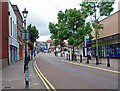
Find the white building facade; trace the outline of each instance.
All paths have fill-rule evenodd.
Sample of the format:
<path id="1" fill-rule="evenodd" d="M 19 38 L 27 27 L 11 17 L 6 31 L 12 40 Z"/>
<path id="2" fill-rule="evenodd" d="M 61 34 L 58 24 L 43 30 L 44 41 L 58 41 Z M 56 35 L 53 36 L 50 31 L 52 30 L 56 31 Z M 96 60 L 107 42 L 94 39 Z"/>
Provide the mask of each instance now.
<path id="1" fill-rule="evenodd" d="M 17 38 L 17 19 L 16 14 L 15 14 L 13 9 L 11 5 L 11 3 L 9 3 L 9 46 L 8 44 L 9 48 L 8 46 L 9 50 L 9 64 L 11 64 L 17 61 L 18 59 L 19 61 L 19 44 Z"/>

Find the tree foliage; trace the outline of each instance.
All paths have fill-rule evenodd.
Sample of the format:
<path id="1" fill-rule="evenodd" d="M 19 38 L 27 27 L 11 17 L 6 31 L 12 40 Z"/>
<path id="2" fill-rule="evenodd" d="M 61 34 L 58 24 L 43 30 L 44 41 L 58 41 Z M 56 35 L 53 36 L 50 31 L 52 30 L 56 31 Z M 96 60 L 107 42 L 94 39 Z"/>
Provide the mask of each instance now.
<path id="1" fill-rule="evenodd" d="M 55 24 L 50 22 L 49 25 L 50 32 L 52 35 L 51 34 L 51 39 L 55 39 L 55 40 L 54 44 L 57 45 L 59 45 L 60 44 L 61 46 L 65 39 L 66 40 L 67 40 L 69 45 L 77 46 L 78 45 L 84 41 L 84 36 L 88 34 L 91 40 L 94 37 L 91 34 L 92 28 L 91 30 L 90 23 L 85 23 L 85 20 L 87 16 L 88 18 L 88 14 L 85 12 L 81 10 L 77 10 L 76 8 L 73 9 L 66 9 L 65 12 L 61 11 L 58 12 L 58 18 L 57 16 L 58 22 L 59 23 Z"/>
<path id="2" fill-rule="evenodd" d="M 103 1 L 99 0 L 95 2 L 87 2 L 89 1 L 85 2 L 87 1 L 85 0 L 81 3 L 83 4 L 80 4 L 81 8 L 81 10 L 85 12 L 90 16 L 92 17 L 91 20 L 92 18 L 91 23 L 91 24 L 95 30 L 96 45 L 97 51 L 97 57 L 98 55 L 98 47 L 97 38 L 99 38 L 99 30 L 104 28 L 103 27 L 103 26 L 100 22 L 100 18 L 103 16 L 110 16 L 110 15 L 113 10 L 112 4 L 113 5 L 114 4 L 114 0 L 101 0 Z"/>
<path id="3" fill-rule="evenodd" d="M 103 1 L 99 0 L 96 2 L 86 2 L 86 0 L 84 0 L 82 3 L 81 5 L 80 3 L 81 9 L 84 13 L 88 13 L 86 14 L 92 17 L 92 21 L 91 19 L 92 23 L 91 21 L 92 24 L 91 24 L 93 27 L 94 29 L 96 26 L 97 37 L 96 35 L 97 39 L 99 35 L 99 30 L 102 29 L 103 29 L 102 23 L 101 25 L 100 22 L 100 18 L 103 16 L 110 16 L 110 15 L 113 10 L 112 4 L 113 5 L 114 4 L 114 0 L 101 0 Z"/>
<path id="4" fill-rule="evenodd" d="M 67 11 L 67 22 L 69 34 L 71 36 L 68 37 L 68 41 L 69 45 L 73 45 L 76 46 L 80 44 L 84 41 L 84 36 L 88 34 L 91 36 L 92 39 L 92 35 L 90 34 L 92 30 L 90 26 L 90 23 L 85 23 L 85 20 L 88 15 L 82 11 L 81 10 L 77 10 L 75 7 L 74 9 L 65 10 Z"/>
<path id="5" fill-rule="evenodd" d="M 31 25 L 31 23 L 27 28 L 28 32 L 29 30 L 29 35 L 30 43 L 28 45 L 32 51 L 34 44 L 34 42 L 37 41 L 35 40 L 39 38 L 39 33 L 36 27 Z"/>

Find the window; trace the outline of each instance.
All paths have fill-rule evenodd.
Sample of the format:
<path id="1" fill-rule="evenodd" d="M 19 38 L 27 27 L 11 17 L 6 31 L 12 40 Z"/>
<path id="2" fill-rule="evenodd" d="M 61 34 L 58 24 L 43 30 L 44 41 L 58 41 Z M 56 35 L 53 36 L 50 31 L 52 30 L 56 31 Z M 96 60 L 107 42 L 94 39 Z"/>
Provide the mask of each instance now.
<path id="1" fill-rule="evenodd" d="M 10 18 L 10 22 L 11 28 L 11 37 L 12 35 L 12 18 Z"/>
<path id="2" fill-rule="evenodd" d="M 13 23 L 13 37 L 15 37 L 14 25 L 14 20 Z"/>

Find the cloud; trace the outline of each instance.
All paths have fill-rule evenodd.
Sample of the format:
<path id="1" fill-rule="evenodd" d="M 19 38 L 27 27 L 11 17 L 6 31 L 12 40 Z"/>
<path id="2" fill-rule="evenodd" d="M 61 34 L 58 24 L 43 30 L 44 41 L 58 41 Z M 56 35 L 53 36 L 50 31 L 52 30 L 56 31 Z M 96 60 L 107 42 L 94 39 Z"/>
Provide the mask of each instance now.
<path id="1" fill-rule="evenodd" d="M 49 38 L 47 37 L 51 35 L 50 34 L 48 26 L 49 22 L 52 22 L 57 23 L 57 14 L 60 10 L 65 11 L 65 9 L 74 8 L 80 9 L 80 5 L 79 4 L 83 1 L 81 0 L 41 0 L 43 1 L 39 0 L 10 0 L 12 4 L 14 4 L 18 5 L 18 7 L 21 13 L 23 9 L 24 10 L 25 7 L 28 11 L 28 15 L 27 22 L 28 26 L 31 22 L 31 24 L 36 26 L 39 31 L 40 37 L 40 39 L 43 38 L 43 40 Z M 118 9 L 118 1 L 120 1 L 120 0 L 116 0 L 116 1 L 115 5 L 112 6 L 116 9 L 114 11 L 115 13 Z"/>
<path id="2" fill-rule="evenodd" d="M 37 40 L 37 41 L 46 42 L 46 40 L 50 40 L 50 36 L 52 35 L 46 35 L 44 36 L 40 36 Z"/>

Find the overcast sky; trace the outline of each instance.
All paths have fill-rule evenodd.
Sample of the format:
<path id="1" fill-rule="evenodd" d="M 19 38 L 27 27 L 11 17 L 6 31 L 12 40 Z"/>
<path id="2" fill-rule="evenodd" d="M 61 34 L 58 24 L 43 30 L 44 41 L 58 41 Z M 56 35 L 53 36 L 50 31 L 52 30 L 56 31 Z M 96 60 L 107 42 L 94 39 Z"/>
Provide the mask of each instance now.
<path id="1" fill-rule="evenodd" d="M 24 9 L 25 7 L 28 11 L 27 23 L 29 26 L 30 22 L 31 24 L 36 26 L 39 31 L 39 36 L 40 36 L 38 40 L 41 41 L 45 41 L 51 38 L 49 38 L 50 36 L 50 34 L 48 26 L 49 22 L 52 22 L 57 23 L 57 14 L 60 10 L 65 11 L 65 9 L 75 8 L 80 9 L 80 8 L 79 4 L 83 1 L 81 0 L 10 0 L 12 4 L 16 4 L 18 7 L 21 13 Z M 117 12 L 115 11 L 118 11 L 118 3 L 120 0 L 116 0 L 115 4 L 113 5 L 114 9 L 115 10 L 111 13 Z"/>

